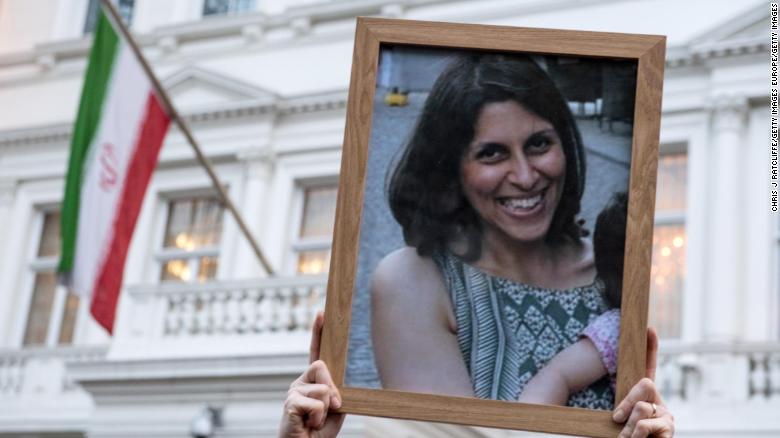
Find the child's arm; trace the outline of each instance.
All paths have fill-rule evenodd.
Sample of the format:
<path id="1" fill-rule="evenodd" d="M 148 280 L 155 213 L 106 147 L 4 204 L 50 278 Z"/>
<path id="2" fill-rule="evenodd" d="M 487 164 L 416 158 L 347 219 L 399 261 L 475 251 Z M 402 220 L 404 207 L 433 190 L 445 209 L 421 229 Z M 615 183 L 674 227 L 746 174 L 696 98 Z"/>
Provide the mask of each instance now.
<path id="1" fill-rule="evenodd" d="M 591 340 L 586 337 L 581 339 L 560 352 L 555 356 L 529 381 L 520 395 L 518 401 L 528 403 L 556 405 L 565 406 L 570 394 L 583 389 L 608 373 L 602 361 L 601 355 Z"/>

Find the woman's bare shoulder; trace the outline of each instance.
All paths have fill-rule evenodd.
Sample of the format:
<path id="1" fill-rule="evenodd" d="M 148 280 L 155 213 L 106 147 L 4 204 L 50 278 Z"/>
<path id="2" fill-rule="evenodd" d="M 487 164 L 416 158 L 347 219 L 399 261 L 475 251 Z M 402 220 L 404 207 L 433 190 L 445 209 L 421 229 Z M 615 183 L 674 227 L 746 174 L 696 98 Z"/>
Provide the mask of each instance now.
<path id="1" fill-rule="evenodd" d="M 405 308 L 407 313 L 425 309 L 430 317 L 432 309 L 446 321 L 452 322 L 451 312 L 444 279 L 436 264 L 431 257 L 419 255 L 414 247 L 403 247 L 388 254 L 379 263 L 373 274 L 371 287 L 374 303 Z"/>
<path id="2" fill-rule="evenodd" d="M 371 317 L 373 345 L 377 367 L 383 387 L 389 389 L 469 396 L 473 395 L 468 374 L 458 346 L 455 321 L 443 277 L 433 259 L 418 254 L 414 248 L 406 247 L 392 252 L 382 259 L 374 271 L 372 281 Z"/>
<path id="3" fill-rule="evenodd" d="M 406 267 L 414 267 L 418 265 L 422 262 L 423 264 L 427 262 L 433 263 L 433 261 L 430 257 L 419 255 L 416 248 L 405 246 L 388 253 L 379 263 L 379 267 L 385 266 L 389 266 L 397 268 Z"/>
<path id="4" fill-rule="evenodd" d="M 379 263 L 374 271 L 373 278 L 374 285 L 384 286 L 399 285 L 403 285 L 413 281 L 418 287 L 421 282 L 429 283 L 433 281 L 442 280 L 435 262 L 429 257 L 419 255 L 414 247 L 403 247 L 386 255 Z"/>

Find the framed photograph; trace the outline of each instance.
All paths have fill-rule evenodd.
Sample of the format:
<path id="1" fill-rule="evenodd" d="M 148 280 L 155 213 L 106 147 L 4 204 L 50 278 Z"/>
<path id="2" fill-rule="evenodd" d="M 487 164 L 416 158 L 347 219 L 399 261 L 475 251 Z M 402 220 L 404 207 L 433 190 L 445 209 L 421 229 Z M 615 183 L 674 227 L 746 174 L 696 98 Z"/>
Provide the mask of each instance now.
<path id="1" fill-rule="evenodd" d="M 665 40 L 658 36 L 358 18 L 321 353 L 344 397 L 342 411 L 356 414 L 599 437 L 615 437 L 621 428 L 611 421 L 611 409 L 644 374 L 648 299 Z"/>

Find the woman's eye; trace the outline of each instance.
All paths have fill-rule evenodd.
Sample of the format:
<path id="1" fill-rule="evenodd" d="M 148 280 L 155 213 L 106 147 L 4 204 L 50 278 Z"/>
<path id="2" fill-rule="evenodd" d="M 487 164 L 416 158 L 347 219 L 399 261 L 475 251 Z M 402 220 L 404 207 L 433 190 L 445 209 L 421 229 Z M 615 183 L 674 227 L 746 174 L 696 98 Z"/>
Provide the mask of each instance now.
<path id="1" fill-rule="evenodd" d="M 504 156 L 506 152 L 506 148 L 498 144 L 491 143 L 482 146 L 477 152 L 475 158 L 482 161 L 496 161 L 500 160 Z"/>
<path id="2" fill-rule="evenodd" d="M 534 153 L 539 153 L 546 152 L 551 146 L 554 142 L 552 139 L 546 136 L 534 136 L 526 143 L 526 147 L 529 152 Z"/>

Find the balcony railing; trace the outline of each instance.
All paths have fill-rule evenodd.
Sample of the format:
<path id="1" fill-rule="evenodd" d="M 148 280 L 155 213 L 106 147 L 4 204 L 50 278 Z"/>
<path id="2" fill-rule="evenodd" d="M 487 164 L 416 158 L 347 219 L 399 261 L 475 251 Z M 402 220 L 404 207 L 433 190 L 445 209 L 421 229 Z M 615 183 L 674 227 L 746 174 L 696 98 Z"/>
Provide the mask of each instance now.
<path id="1" fill-rule="evenodd" d="M 106 356 L 106 347 L 57 347 L 51 348 L 37 347 L 17 350 L 8 349 L 0 350 L 0 398 L 14 398 L 27 394 L 43 393 L 52 394 L 60 394 L 78 390 L 77 386 L 70 380 L 65 372 L 65 364 L 70 363 L 90 362 L 101 360 Z"/>
<path id="2" fill-rule="evenodd" d="M 48 348 L 13 350 L 0 350 L 0 397 L 16 396 L 35 385 L 44 376 L 52 376 L 48 369 L 55 369 L 57 384 L 63 392 L 73 388 L 64 371 L 67 362 L 109 359 L 162 359 L 196 357 L 223 357 L 306 353 L 309 341 L 309 331 L 314 315 L 324 306 L 326 279 L 323 275 L 234 282 L 217 282 L 201 284 L 170 284 L 130 287 L 127 292 L 107 357 L 104 348 Z M 685 404 L 725 401 L 730 402 L 780 403 L 780 343 L 724 344 L 688 343 L 662 344 L 656 382 L 667 400 Z"/>
<path id="3" fill-rule="evenodd" d="M 197 284 L 172 283 L 130 287 L 112 348 L 112 357 L 141 357 L 153 350 L 150 355 L 175 356 L 201 354 L 209 355 L 256 354 L 303 350 L 308 346 L 308 333 L 316 312 L 324 307 L 327 277 L 323 276 L 300 276 L 246 281 L 216 282 Z"/>
<path id="4" fill-rule="evenodd" d="M 780 402 L 780 344 L 774 343 L 728 344 L 701 344 L 678 344 L 662 347 L 660 354 L 656 382 L 665 398 L 682 402 L 717 401 Z"/>

